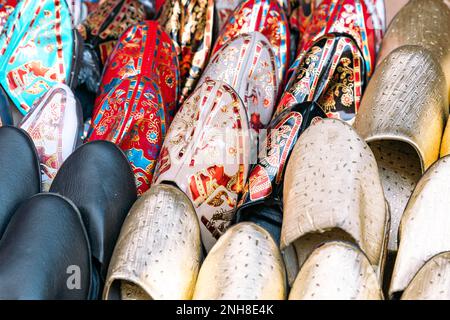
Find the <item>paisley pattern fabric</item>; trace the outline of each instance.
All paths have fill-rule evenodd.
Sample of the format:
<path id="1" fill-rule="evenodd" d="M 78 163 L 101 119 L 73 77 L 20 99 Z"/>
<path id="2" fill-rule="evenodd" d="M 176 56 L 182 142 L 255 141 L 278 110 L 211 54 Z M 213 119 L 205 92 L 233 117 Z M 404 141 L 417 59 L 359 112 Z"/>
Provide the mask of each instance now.
<path id="1" fill-rule="evenodd" d="M 285 74 L 290 63 L 290 32 L 287 18 L 283 10 L 276 2 L 269 0 L 246 0 L 236 9 L 222 30 L 216 42 L 213 52 L 214 54 L 230 40 L 241 34 L 257 31 L 263 34 L 269 41 L 274 48 L 277 60 L 278 77 L 280 82 L 284 82 Z"/>
<path id="2" fill-rule="evenodd" d="M 257 136 L 260 129 L 265 129 L 271 120 L 276 105 L 279 89 L 279 84 L 275 56 L 271 45 L 263 35 L 258 32 L 253 33 L 241 35 L 230 41 L 221 48 L 212 58 L 204 74 L 202 79 L 210 79 L 223 81 L 229 85 L 238 93 L 246 108 L 251 127 Z"/>
<path id="3" fill-rule="evenodd" d="M 249 132 L 249 124 L 244 106 L 238 95 L 231 87 L 220 81 L 207 80 L 196 89 L 177 114 L 167 135 L 158 163 L 154 178 L 156 183 L 168 182 L 176 184 L 191 200 L 196 210 L 200 223 L 203 243 L 208 250 L 212 248 L 217 239 L 225 232 L 234 216 L 234 212 L 238 199 L 242 192 L 248 176 L 250 147 Z"/>
<path id="4" fill-rule="evenodd" d="M 162 11 L 158 20 L 173 40 L 177 51 L 180 64 L 181 86 L 180 104 L 183 103 L 195 88 L 200 77 L 208 61 L 211 52 L 213 28 L 214 10 L 214 0 L 167 0 L 162 7 Z"/>
<path id="5" fill-rule="evenodd" d="M 1 34 L 6 23 L 9 17 L 14 10 L 17 4 L 17 0 L 0 0 L 0 34 Z"/>
<path id="6" fill-rule="evenodd" d="M 84 22 L 78 26 L 78 30 L 83 38 L 86 45 L 95 50 L 103 66 L 112 52 L 118 39 L 124 31 L 126 31 L 129 27 L 145 20 L 145 12 L 143 7 L 138 0 L 109 0 L 107 1 L 102 1 L 98 7 L 92 12 L 88 16 Z"/>
<path id="7" fill-rule="evenodd" d="M 100 88 L 100 92 L 97 98 L 88 140 L 107 140 L 119 145 L 126 154 L 133 168 L 139 193 L 145 192 L 150 186 L 156 161 L 168 127 L 177 109 L 177 101 L 179 80 L 178 67 L 178 62 L 174 47 L 170 38 L 155 21 L 147 21 L 130 28 L 122 35 L 107 64 Z"/>
<path id="8" fill-rule="evenodd" d="M 356 43 L 350 38 L 344 35 L 331 34 L 319 39 L 310 49 L 298 58 L 291 68 L 293 72 L 286 89 L 276 110 L 277 115 L 291 106 L 302 102 L 313 101 L 318 103 L 328 117 L 337 118 L 352 124 L 358 111 L 362 96 L 367 83 L 366 70 L 363 56 Z"/>
<path id="9" fill-rule="evenodd" d="M 319 37 L 332 33 L 340 33 L 349 35 L 355 40 L 361 51 L 365 60 L 367 75 L 371 76 L 375 67 L 376 57 L 376 50 L 378 42 L 382 38 L 377 38 L 372 22 L 378 19 L 376 15 L 370 16 L 365 1 L 361 0 L 323 0 L 314 13 L 311 21 L 304 33 L 300 45 L 300 53 L 309 50 Z"/>
<path id="10" fill-rule="evenodd" d="M 299 137 L 311 124 L 322 120 L 326 115 L 316 103 L 305 102 L 291 107 L 285 110 L 277 117 L 270 124 L 267 137 L 261 150 L 258 158 L 258 162 L 252 169 L 242 197 L 239 203 L 237 213 L 237 222 L 250 221 L 260 224 L 267 229 L 277 241 L 279 241 L 281 229 L 284 172 L 291 153 Z M 272 224 L 267 222 L 272 220 Z"/>
<path id="11" fill-rule="evenodd" d="M 41 164 L 43 191 L 48 191 L 54 178 L 62 164 L 72 153 L 80 143 L 82 120 L 81 108 L 78 104 L 70 88 L 62 84 L 58 84 L 52 88 L 34 105 L 32 109 L 19 125 L 20 128 L 28 132 L 36 147 Z"/>
<path id="12" fill-rule="evenodd" d="M 173 43 L 157 22 L 153 21 L 148 21 L 129 28 L 121 37 L 114 51 L 110 56 L 103 75 L 98 96 L 96 100 L 94 114 L 98 113 L 105 95 L 122 79 L 139 75 L 154 79 L 159 85 L 164 97 L 163 103 L 171 118 L 174 116 L 177 110 L 177 97 L 179 93 L 179 80 L 178 61 Z"/>
<path id="13" fill-rule="evenodd" d="M 23 115 L 27 114 L 36 100 L 43 96 L 51 87 L 58 83 L 65 83 L 71 86 L 75 80 L 74 59 L 78 56 L 77 39 L 72 27 L 69 7 L 64 0 L 22 0 L 17 6 L 7 23 L 4 31 L 0 36 L 0 84 L 18 109 Z"/>

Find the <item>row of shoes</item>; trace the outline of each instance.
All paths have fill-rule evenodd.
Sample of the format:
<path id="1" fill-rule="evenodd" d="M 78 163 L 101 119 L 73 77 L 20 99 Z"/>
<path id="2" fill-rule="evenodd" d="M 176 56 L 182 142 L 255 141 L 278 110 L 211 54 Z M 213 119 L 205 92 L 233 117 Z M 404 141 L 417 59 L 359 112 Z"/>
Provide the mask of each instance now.
<path id="1" fill-rule="evenodd" d="M 0 152 L 0 170 L 2 174 L 0 198 L 3 204 L 0 214 L 0 254 L 2 258 L 0 277 L 0 299 L 79 299 L 96 298 L 106 275 L 110 258 L 123 222 L 130 208 L 137 199 L 137 193 L 131 168 L 125 156 L 114 144 L 104 141 L 93 142 L 79 147 L 64 163 L 51 185 L 50 192 L 41 193 L 41 172 L 37 150 L 31 138 L 22 129 L 6 126 L 0 128 L 0 148 L 9 152 Z"/>
<path id="2" fill-rule="evenodd" d="M 393 19 L 385 35 L 386 22 L 384 0 L 271 1 L 255 0 L 215 2 L 211 0 L 150 2 L 131 0 L 102 1 L 83 19 L 81 2 L 21 1 L 15 6 L 0 36 L 0 144 L 0 171 L 0 197 L 6 204 L 0 214 L 0 280 L 0 298 L 51 299 L 372 299 L 394 298 L 415 299 L 450 298 L 446 284 L 450 279 L 450 242 L 446 238 L 446 176 L 450 129 L 443 132 L 448 121 L 450 84 L 450 8 L 441 0 L 410 0 Z"/>

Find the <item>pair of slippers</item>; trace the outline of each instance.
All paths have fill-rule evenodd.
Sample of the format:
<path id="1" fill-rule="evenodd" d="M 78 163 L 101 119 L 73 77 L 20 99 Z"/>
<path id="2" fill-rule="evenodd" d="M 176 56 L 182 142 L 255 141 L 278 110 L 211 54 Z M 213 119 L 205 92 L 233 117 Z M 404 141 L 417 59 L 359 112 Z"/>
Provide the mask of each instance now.
<path id="1" fill-rule="evenodd" d="M 114 144 L 103 141 L 94 142 L 81 146 L 64 163 L 53 182 L 49 193 L 41 193 L 41 174 L 39 161 L 34 144 L 25 131 L 12 127 L 0 127 L 0 201 L 2 205 L 0 209 L 0 299 L 96 299 L 101 291 L 115 243 L 126 215 L 137 197 L 133 173 L 125 156 Z"/>

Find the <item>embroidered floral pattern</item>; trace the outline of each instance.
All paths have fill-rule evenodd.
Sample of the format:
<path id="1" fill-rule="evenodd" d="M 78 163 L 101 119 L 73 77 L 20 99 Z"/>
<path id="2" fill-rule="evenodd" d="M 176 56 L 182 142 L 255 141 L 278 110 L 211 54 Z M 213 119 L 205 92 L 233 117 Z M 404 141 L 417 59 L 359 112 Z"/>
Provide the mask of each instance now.
<path id="1" fill-rule="evenodd" d="M 111 54 L 118 39 L 129 27 L 145 20 L 145 15 L 144 8 L 138 0 L 109 0 L 103 2 L 92 12 L 88 16 L 82 24 L 78 26 L 78 30 L 84 39 L 86 43 L 95 48 L 102 64 L 105 64 L 107 59 Z"/>
<path id="2" fill-rule="evenodd" d="M 359 108 L 363 92 L 367 82 L 365 65 L 363 56 L 355 42 L 350 38 L 344 35 L 330 35 L 321 38 L 306 52 L 299 57 L 294 64 L 290 80 L 275 113 L 279 114 L 284 110 L 298 103 L 309 101 L 317 102 L 326 113 L 328 117 L 337 118 L 352 124 Z"/>
<path id="3" fill-rule="evenodd" d="M 322 36 L 332 33 L 337 33 L 348 34 L 355 40 L 363 55 L 365 61 L 368 78 L 372 75 L 375 65 L 376 51 L 379 38 L 373 26 L 371 21 L 379 20 L 378 12 L 374 11 L 369 12 L 365 0 L 323 0 L 314 12 L 312 18 L 311 22 L 306 29 L 300 44 L 301 52 L 309 50 L 314 43 Z"/>
<path id="4" fill-rule="evenodd" d="M 276 55 L 278 70 L 278 78 L 282 84 L 285 78 L 285 74 L 290 62 L 290 32 L 287 18 L 282 8 L 275 2 L 268 0 L 246 0 L 236 9 L 223 28 L 216 42 L 213 53 L 215 53 L 230 40 L 241 34 L 257 31 L 263 34 L 269 41 L 272 45 Z"/>
<path id="5" fill-rule="evenodd" d="M 352 64 L 351 60 L 346 57 L 342 57 L 340 61 L 339 65 L 336 69 L 336 73 L 332 77 L 330 86 L 325 93 L 323 97 L 319 102 L 322 107 L 326 113 L 335 112 L 339 106 L 338 105 L 337 100 L 343 108 L 351 108 L 355 102 L 353 89 L 354 85 L 354 78 Z"/>
<path id="6" fill-rule="evenodd" d="M 15 7 L 17 4 L 17 0 L 0 0 L 0 35 L 3 31 L 3 28 L 12 12 L 13 12 Z"/>
<path id="7" fill-rule="evenodd" d="M 35 102 L 43 96 L 50 88 L 59 83 L 64 83 L 72 86 L 73 56 L 78 54 L 74 45 L 74 37 L 69 8 L 64 0 L 44 0 L 40 1 L 24 0 L 19 2 L 9 19 L 0 38 L 0 83 L 19 111 L 24 115 L 28 113 Z"/>
<path id="8" fill-rule="evenodd" d="M 228 84 L 238 93 L 246 108 L 248 117 L 250 120 L 252 131 L 252 153 L 256 158 L 258 147 L 258 134 L 260 130 L 266 128 L 270 121 L 273 114 L 278 96 L 279 84 L 277 73 L 277 67 L 274 53 L 271 45 L 264 36 L 257 32 L 240 35 L 227 43 L 212 57 L 208 66 L 203 75 L 202 80 L 207 79 L 219 80 Z"/>
<path id="9" fill-rule="evenodd" d="M 155 183 L 168 182 L 175 183 L 192 201 L 197 212 L 201 227 L 203 243 L 209 250 L 221 234 L 226 230 L 233 216 L 237 201 L 242 192 L 248 175 L 250 150 L 249 123 L 245 109 L 237 93 L 229 86 L 222 82 L 207 79 L 199 86 L 184 104 L 176 116 L 167 135 L 155 172 Z"/>
<path id="10" fill-rule="evenodd" d="M 108 140 L 120 146 L 127 156 L 133 168 L 139 193 L 145 192 L 151 185 L 154 169 L 168 128 L 177 110 L 177 102 L 179 81 L 178 62 L 175 49 L 170 38 L 162 29 L 157 22 L 148 21 L 130 28 L 122 35 L 115 49 L 108 60 L 100 87 L 100 91 L 95 104 L 92 125 L 89 133 L 88 140 Z"/>

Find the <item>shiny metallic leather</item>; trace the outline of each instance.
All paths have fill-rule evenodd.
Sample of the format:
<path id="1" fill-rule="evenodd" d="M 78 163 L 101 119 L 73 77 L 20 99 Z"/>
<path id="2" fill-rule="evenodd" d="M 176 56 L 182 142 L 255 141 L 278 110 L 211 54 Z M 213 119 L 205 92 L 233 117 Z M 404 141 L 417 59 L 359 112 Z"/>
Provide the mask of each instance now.
<path id="1" fill-rule="evenodd" d="M 403 300 L 450 300 L 450 253 L 448 251 L 437 255 L 432 258 L 419 270 L 404 292 L 401 298 Z"/>
<path id="2" fill-rule="evenodd" d="M 172 300 L 191 299 L 200 266 L 202 255 L 201 248 L 200 229 L 195 211 L 189 198 L 176 187 L 162 184 L 154 187 L 140 197 L 131 209 L 124 223 L 112 257 L 106 282 L 103 298 L 108 299 L 138 300 L 145 299 L 168 299 Z"/>
<path id="3" fill-rule="evenodd" d="M 293 151 L 285 173 L 283 206 L 284 213 L 281 237 L 281 249 L 283 250 L 292 245 L 295 247 L 299 266 L 301 266 L 315 247 L 327 241 L 342 240 L 357 244 L 368 258 L 380 279 L 382 278 L 386 250 L 387 236 L 389 228 L 389 215 L 374 155 L 362 138 L 347 124 L 339 120 L 325 119 L 309 127 L 299 139 Z"/>
<path id="4" fill-rule="evenodd" d="M 448 177 L 450 176 L 450 157 L 445 157 L 431 167 L 418 183 L 402 217 L 399 232 L 400 243 L 389 291 L 391 296 L 396 296 L 407 288 L 408 285 L 416 274 L 428 260 L 437 254 L 450 250 L 450 235 L 449 231 L 450 219 L 448 212 L 450 205 L 450 186 Z"/>
<path id="5" fill-rule="evenodd" d="M 381 63 L 387 56 L 391 52 L 397 48 L 406 45 L 416 45 L 421 46 L 429 50 L 439 62 L 446 77 L 449 92 L 450 89 L 450 9 L 446 6 L 442 0 L 412 0 L 400 10 L 391 23 L 383 41 L 382 48 L 377 61 Z"/>
<path id="6" fill-rule="evenodd" d="M 417 46 L 404 46 L 391 53 L 377 69 L 367 89 L 354 125 L 357 132 L 368 142 L 374 153 L 377 160 L 387 200 L 390 205 L 392 222 L 389 248 L 392 252 L 397 250 L 397 233 L 401 217 L 415 185 L 425 170 L 438 159 L 443 130 L 448 116 L 448 104 L 445 77 L 438 62 L 428 50 Z"/>
<path id="7" fill-rule="evenodd" d="M 219 240 L 207 256 L 201 268 L 196 285 L 194 295 L 194 300 L 284 300 L 286 296 L 285 273 L 283 261 L 279 250 L 269 233 L 262 228 L 252 223 L 240 223 L 227 231 Z"/>
<path id="8" fill-rule="evenodd" d="M 376 272 L 370 264 L 368 259 L 356 246 L 343 242 L 329 242 L 316 249 L 302 266 L 289 296 L 289 300 L 383 300 L 383 296 Z"/>

